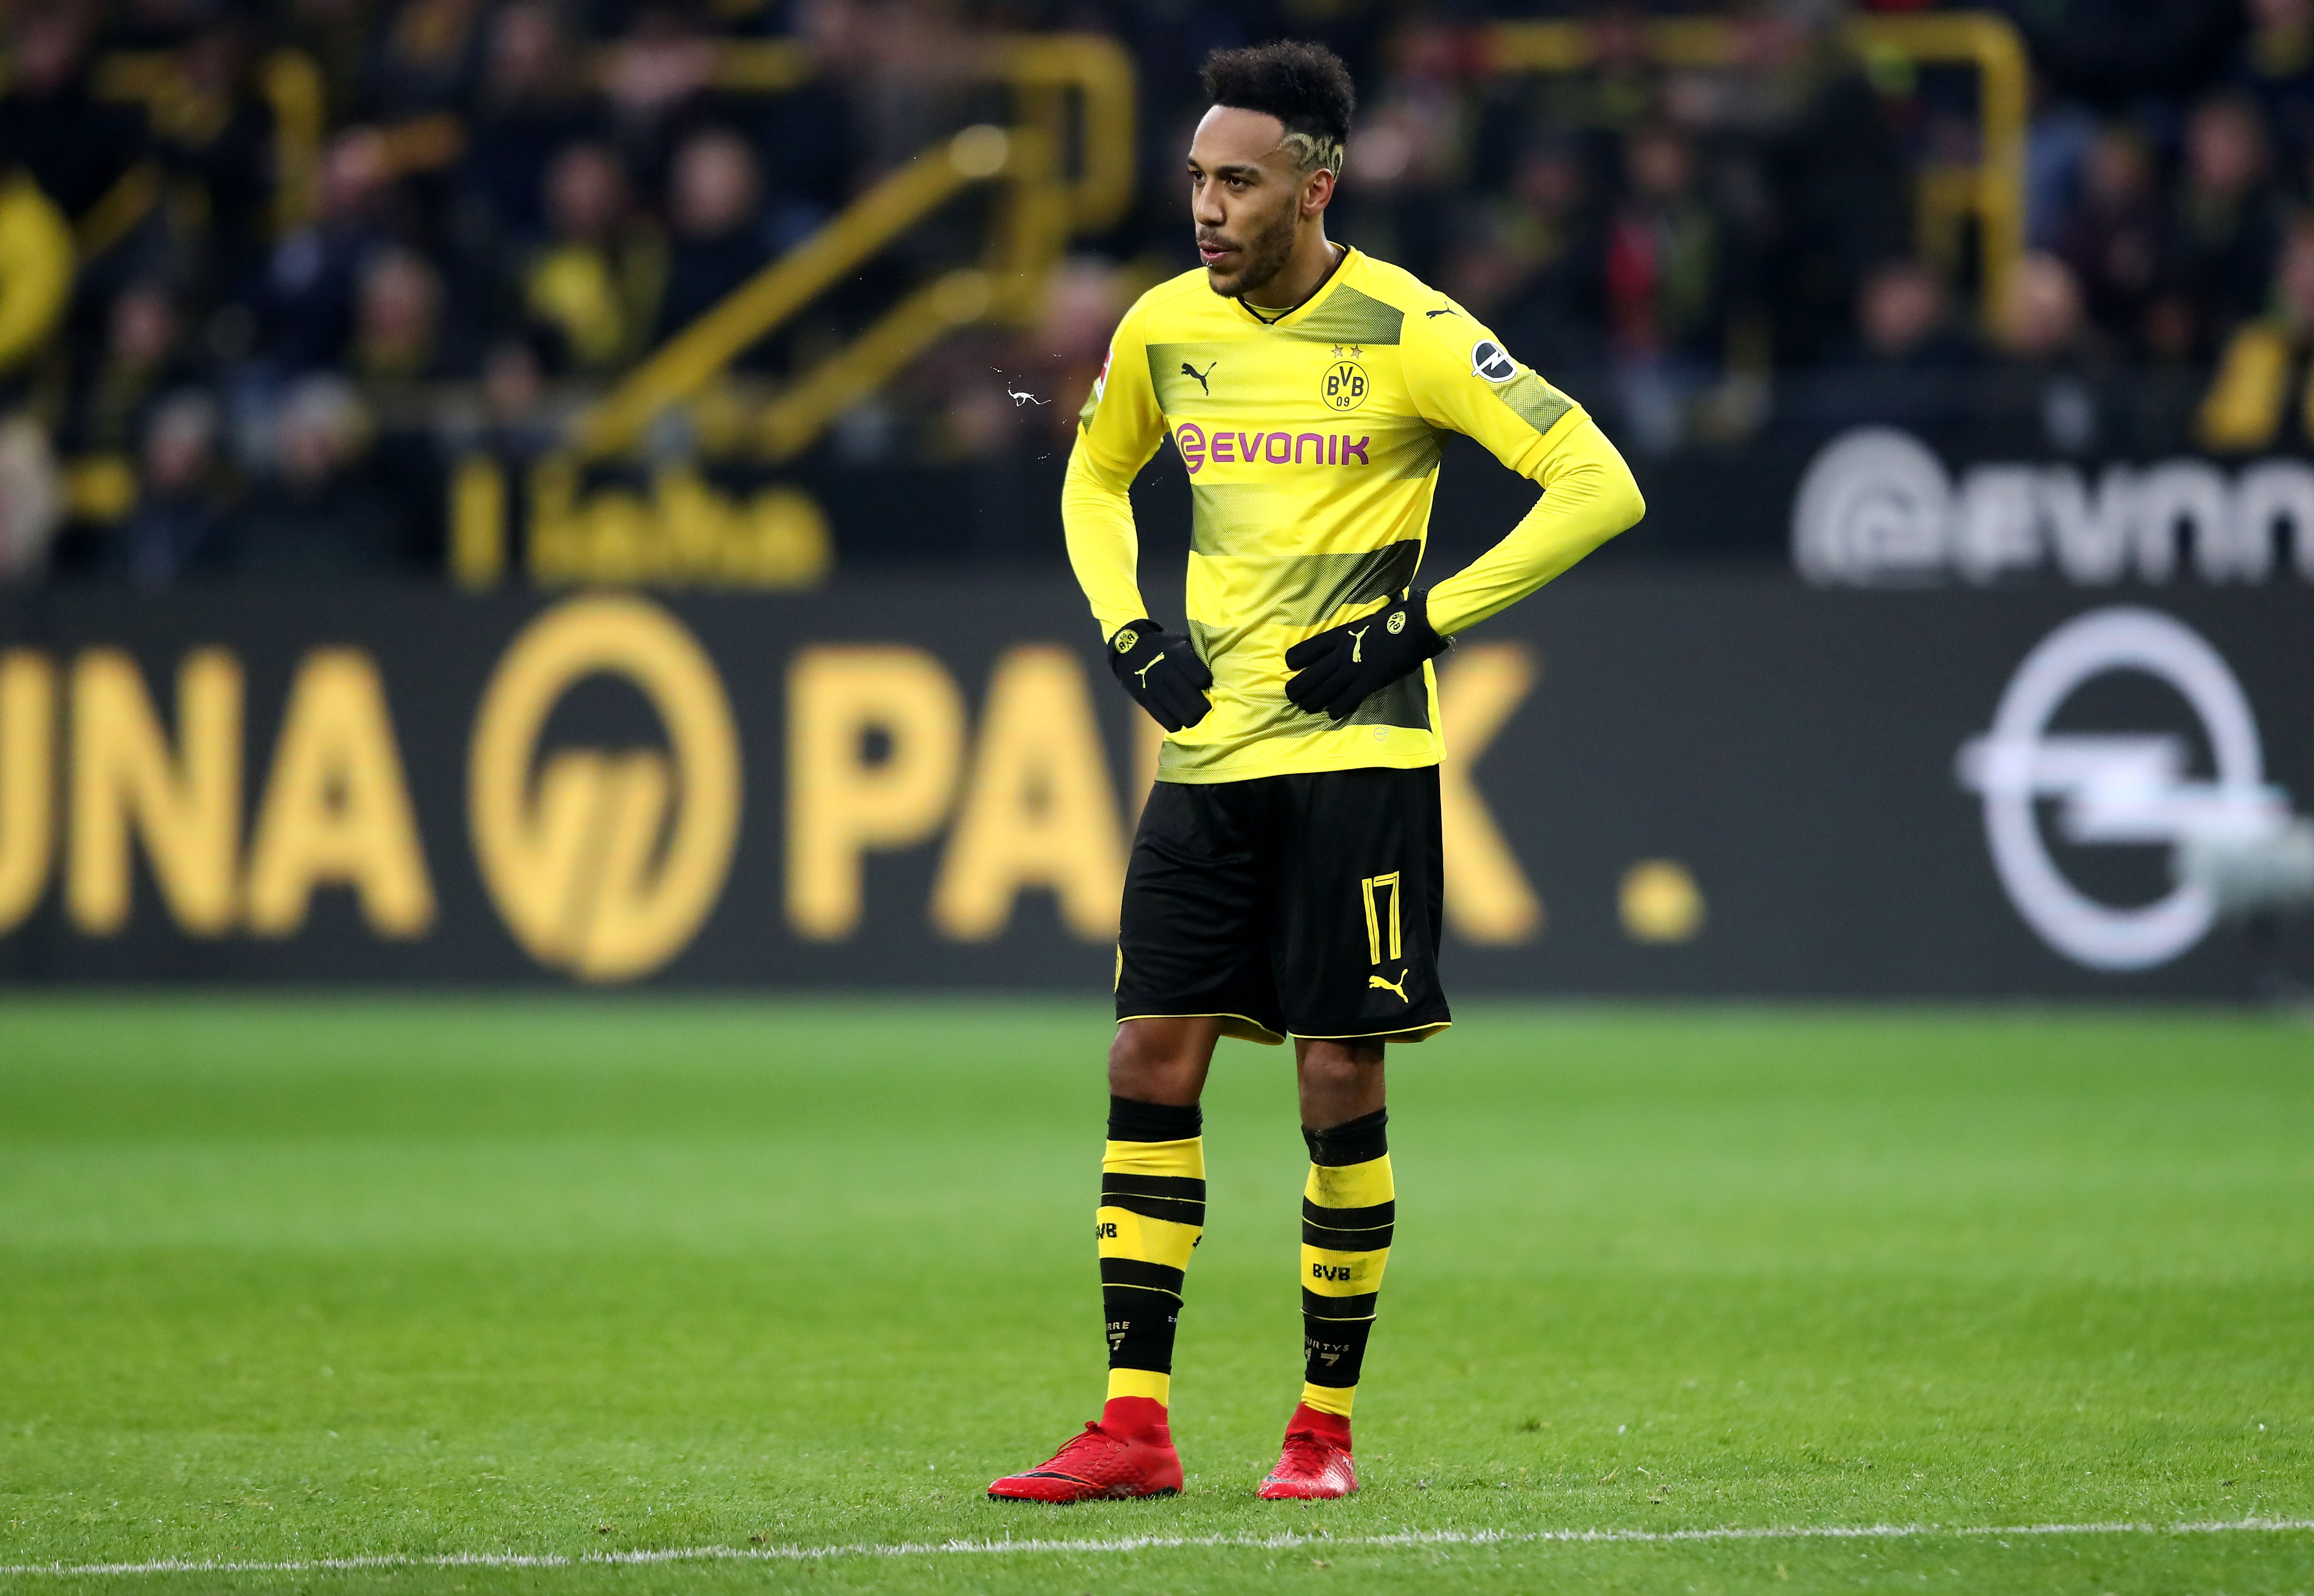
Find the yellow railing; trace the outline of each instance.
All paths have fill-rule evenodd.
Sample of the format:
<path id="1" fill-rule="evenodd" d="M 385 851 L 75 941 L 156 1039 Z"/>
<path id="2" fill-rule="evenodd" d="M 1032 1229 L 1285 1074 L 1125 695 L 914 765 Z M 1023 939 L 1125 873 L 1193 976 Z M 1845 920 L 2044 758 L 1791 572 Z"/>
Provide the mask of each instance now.
<path id="1" fill-rule="evenodd" d="M 1071 234 L 1100 227 L 1120 217 L 1130 200 L 1134 173 L 1134 84 L 1130 60 L 1113 41 L 1094 36 L 1001 38 L 989 43 L 983 70 L 1014 87 L 1020 101 L 1016 126 L 973 126 L 889 174 L 811 237 L 770 265 L 644 360 L 578 422 L 573 441 L 584 456 L 603 457 L 633 448 L 658 417 L 706 386 L 737 357 L 967 188 L 1002 184 L 995 226 L 983 266 L 953 270 L 912 292 L 845 347 L 801 377 L 763 410 L 755 431 L 756 453 L 777 463 L 807 450 L 842 411 L 884 384 L 958 325 L 1030 317 Z M 810 66 L 800 47 L 781 41 L 724 46 L 716 79 L 725 88 L 776 93 L 805 81 Z M 1068 163 L 1071 93 L 1079 105 L 1074 163 Z"/>
<path id="2" fill-rule="evenodd" d="M 1134 182 L 1135 75 L 1131 59 L 1115 41 L 1097 34 L 1007 35 L 983 42 L 979 69 L 985 77 L 1007 82 L 1027 96 L 1065 96 L 1072 89 L 1079 93 L 1082 125 L 1082 171 L 1055 179 L 1067 194 L 1073 229 L 1093 230 L 1120 219 L 1130 200 Z M 807 83 L 814 70 L 807 48 L 790 40 L 729 42 L 720 47 L 713 79 L 718 86 L 735 93 L 782 93 Z M 1048 102 L 1024 106 L 1022 121 L 1041 127 L 1058 142 L 1067 111 Z"/>
<path id="3" fill-rule="evenodd" d="M 968 129 L 887 176 L 814 235 L 771 264 L 649 356 L 579 421 L 575 442 L 587 455 L 611 454 L 633 444 L 658 414 L 698 390 L 742 352 L 965 189 L 1004 178 L 1032 180 L 1045 168 L 1045 141 L 1034 130 L 1008 131 L 983 124 Z M 1014 271 L 958 270 L 913 294 L 847 348 L 808 374 L 764 412 L 764 442 L 775 458 L 799 452 L 852 397 L 894 372 L 949 328 L 988 315 L 1002 297 L 1018 303 L 1034 293 L 1038 269 L 1056 259 L 1061 240 L 1047 216 L 1035 237 L 1002 240 L 997 259 Z M 1014 218 L 1036 210 L 1035 197 L 1015 196 Z"/>
<path id="4" fill-rule="evenodd" d="M 1974 166 L 1930 167 L 1921 174 L 1916 223 L 1925 249 L 1939 254 L 1962 213 L 1976 218 L 1986 315 L 2024 246 L 2024 200 L 2027 73 L 2024 46 L 2008 20 L 1987 12 L 1856 17 L 1846 25 L 1848 46 L 1867 58 L 1889 55 L 1920 65 L 1973 66 L 1979 78 L 1980 146 Z M 1595 58 L 1591 28 L 1573 22 L 1495 24 L 1485 31 L 1488 59 L 1497 72 L 1565 73 L 1581 70 Z M 1734 63 L 1739 40 L 1737 25 L 1719 17 L 1654 20 L 1642 26 L 1649 55 L 1669 66 L 1715 66 Z"/>
<path id="5" fill-rule="evenodd" d="M 587 487 L 587 464 L 633 457 L 661 419 L 690 407 L 693 421 L 732 414 L 729 390 L 713 387 L 733 361 L 966 191 L 990 191 L 992 226 L 980 260 L 920 284 L 851 341 L 741 415 L 736 440 L 755 459 L 776 465 L 806 452 L 841 413 L 888 382 L 947 334 L 966 324 L 1031 320 L 1072 235 L 1105 226 L 1125 215 L 1135 183 L 1135 76 L 1129 57 L 1105 37 L 1062 35 L 1001 38 L 978 44 L 977 74 L 1013 90 L 1012 123 L 971 126 L 889 173 L 810 237 L 773 262 L 645 359 L 575 421 L 569 448 L 534 467 L 523 487 L 528 523 L 527 575 L 545 586 L 603 581 L 790 587 L 817 580 L 830 560 L 825 519 L 798 488 L 776 485 L 741 498 L 709 484 L 690 466 L 658 464 L 647 493 L 615 483 Z M 461 465 L 452 499 L 452 566 L 463 586 L 488 587 L 506 571 L 511 491 L 499 463 L 479 457 Z M 720 46 L 714 81 L 729 92 L 776 93 L 800 86 L 815 69 L 801 46 L 768 40 Z"/>

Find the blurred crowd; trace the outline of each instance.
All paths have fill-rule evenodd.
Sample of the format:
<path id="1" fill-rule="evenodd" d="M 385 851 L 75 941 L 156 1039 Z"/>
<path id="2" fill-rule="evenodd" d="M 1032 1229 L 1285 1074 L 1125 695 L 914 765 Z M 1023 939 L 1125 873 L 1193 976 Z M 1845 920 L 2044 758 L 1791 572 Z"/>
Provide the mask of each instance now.
<path id="1" fill-rule="evenodd" d="M 1983 153 L 1974 72 L 1857 53 L 1843 43 L 1841 0 L 1753 0 L 1734 7 L 1379 0 L 12 0 L 0 110 L 0 572 L 163 587 L 196 576 L 308 577 L 438 572 L 455 463 L 480 449 L 520 466 L 553 447 L 586 400 L 935 138 L 1007 111 L 973 63 L 976 42 L 1002 31 L 1083 29 L 1118 38 L 1139 73 L 1139 185 L 1127 218 L 1073 245 L 1033 326 L 959 334 L 842 419 L 813 458 L 825 469 L 1057 458 L 1117 315 L 1139 288 L 1194 263 L 1179 175 L 1206 50 L 1280 34 L 1322 38 L 1348 58 L 1364 95 L 1333 232 L 1444 287 L 1596 411 L 1636 456 L 1743 447 L 1769 429 L 1896 420 L 2016 454 L 2303 446 L 2314 414 L 2314 0 L 2000 0 L 2034 53 L 2024 261 L 1986 284 L 1972 214 L 1938 200 Z M 825 355 L 923 270 L 974 252 L 972 226 L 946 217 L 742 362 L 764 384 Z M 1598 58 L 1578 74 L 1492 72 L 1479 24 L 1524 16 L 1591 22 Z M 1669 69 L 1647 47 L 1650 17 L 1705 10 L 1732 21 L 1738 48 L 1725 66 Z M 780 93 L 718 86 L 720 39 L 794 40 L 808 66 Z"/>

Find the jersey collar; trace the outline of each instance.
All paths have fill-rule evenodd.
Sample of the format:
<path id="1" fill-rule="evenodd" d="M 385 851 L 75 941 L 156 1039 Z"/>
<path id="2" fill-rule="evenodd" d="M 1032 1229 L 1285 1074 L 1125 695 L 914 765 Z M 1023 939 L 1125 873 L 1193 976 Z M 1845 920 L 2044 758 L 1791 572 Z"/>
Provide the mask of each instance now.
<path id="1" fill-rule="evenodd" d="M 1264 314 L 1240 298 L 1232 301 L 1240 314 L 1265 327 L 1290 326 L 1303 318 L 1326 301 L 1349 273 L 1354 260 L 1359 257 L 1355 246 L 1341 244 L 1342 253 L 1329 273 L 1307 298 L 1290 309 L 1280 313 Z"/>

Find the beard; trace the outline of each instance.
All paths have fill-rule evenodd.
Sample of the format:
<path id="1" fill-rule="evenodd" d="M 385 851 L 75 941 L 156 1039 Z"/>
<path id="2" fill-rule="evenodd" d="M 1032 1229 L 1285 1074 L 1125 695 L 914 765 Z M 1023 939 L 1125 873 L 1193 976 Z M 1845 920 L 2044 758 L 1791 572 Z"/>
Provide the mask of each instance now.
<path id="1" fill-rule="evenodd" d="M 1209 269 L 1209 287 L 1222 297 L 1238 298 L 1263 288 L 1283 270 L 1292 253 L 1295 239 L 1296 211 L 1289 205 L 1241 244 L 1237 269 L 1227 276 L 1217 276 Z"/>

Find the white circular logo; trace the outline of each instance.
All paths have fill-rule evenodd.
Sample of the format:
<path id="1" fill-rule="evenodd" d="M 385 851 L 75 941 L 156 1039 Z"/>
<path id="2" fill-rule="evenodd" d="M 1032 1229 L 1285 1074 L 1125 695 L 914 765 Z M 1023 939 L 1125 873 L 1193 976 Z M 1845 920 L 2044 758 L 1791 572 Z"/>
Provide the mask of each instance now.
<path id="1" fill-rule="evenodd" d="M 1517 373 L 1516 364 L 1505 350 L 1493 340 L 1482 339 L 1474 344 L 1471 356 L 1473 373 L 1490 383 L 1500 384 L 1509 381 Z"/>
<path id="2" fill-rule="evenodd" d="M 2065 876 L 2048 849 L 2037 805 L 2053 800 L 2056 833 L 2075 845 L 2168 845 L 2213 822 L 2274 812 L 2280 796 L 2265 785 L 2259 734 L 2245 694 L 2222 658 L 2203 636 L 2166 614 L 2119 606 L 2092 612 L 2059 627 L 2028 654 L 2001 696 L 1991 731 L 1960 750 L 1959 778 L 1982 796 L 1987 838 L 1998 875 L 2018 913 L 2052 948 L 2086 967 L 2108 971 L 2144 970 L 2177 958 L 2199 942 L 2212 925 L 2215 908 L 2201 886 L 2182 883 L 2149 905 L 2116 908 L 2082 891 Z M 2092 678 L 2121 671 L 2145 674 L 2174 688 L 2191 706 L 2211 750 L 2215 779 L 2188 778 L 2186 739 L 2164 732 L 2052 733 L 2049 725 L 2063 705 Z"/>
<path id="3" fill-rule="evenodd" d="M 1851 430 L 1824 448 L 1808 466 L 1795 506 L 1792 530 L 1794 560 L 1803 578 L 1819 584 L 1859 583 L 1933 576 L 1942 569 L 1953 510 L 1952 483 L 1939 458 L 1919 439 L 1895 428 L 1874 427 Z"/>

